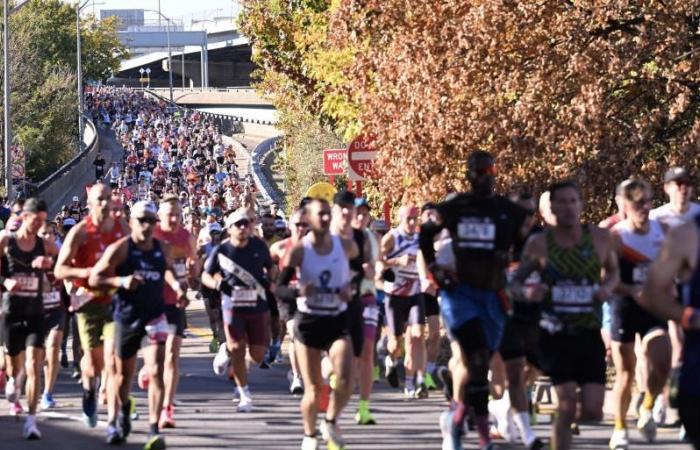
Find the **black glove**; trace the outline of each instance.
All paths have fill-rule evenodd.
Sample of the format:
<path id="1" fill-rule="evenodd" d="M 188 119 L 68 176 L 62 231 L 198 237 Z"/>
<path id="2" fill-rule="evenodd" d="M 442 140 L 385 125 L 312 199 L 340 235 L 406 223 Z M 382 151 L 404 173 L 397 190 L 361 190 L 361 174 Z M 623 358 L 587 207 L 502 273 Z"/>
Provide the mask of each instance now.
<path id="1" fill-rule="evenodd" d="M 383 281 L 390 282 L 394 282 L 396 278 L 395 273 L 392 268 L 385 269 L 382 273 L 381 277 Z"/>
<path id="2" fill-rule="evenodd" d="M 218 289 L 221 293 L 226 295 L 230 297 L 232 294 L 233 289 L 229 282 L 223 278 L 219 284 Z"/>

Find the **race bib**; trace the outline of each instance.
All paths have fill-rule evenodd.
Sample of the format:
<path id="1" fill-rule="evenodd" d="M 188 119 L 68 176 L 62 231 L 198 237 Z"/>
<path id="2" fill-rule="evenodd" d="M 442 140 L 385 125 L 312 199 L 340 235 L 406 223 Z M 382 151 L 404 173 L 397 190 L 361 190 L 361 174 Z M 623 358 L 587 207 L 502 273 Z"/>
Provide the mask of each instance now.
<path id="1" fill-rule="evenodd" d="M 633 269 L 633 284 L 644 284 L 646 281 L 648 275 L 648 271 L 649 265 L 644 265 L 642 266 L 638 266 Z"/>
<path id="2" fill-rule="evenodd" d="M 232 307 L 253 307 L 257 305 L 257 291 L 253 289 L 238 288 L 234 288 L 231 295 Z"/>
<path id="3" fill-rule="evenodd" d="M 186 263 L 183 261 L 178 261 L 173 264 L 173 270 L 177 279 L 182 279 L 186 278 L 187 274 L 187 270 Z"/>
<path id="4" fill-rule="evenodd" d="M 39 278 L 34 275 L 15 275 L 10 278 L 15 281 L 19 286 L 20 291 L 24 293 L 34 293 L 38 292 L 39 286 Z"/>
<path id="5" fill-rule="evenodd" d="M 487 219 L 484 221 L 479 221 L 472 219 L 463 219 L 458 225 L 458 238 L 465 240 L 492 241 L 495 240 L 496 232 L 496 226 Z"/>
<path id="6" fill-rule="evenodd" d="M 365 324 L 370 325 L 377 326 L 379 321 L 379 316 L 380 312 L 378 307 L 375 304 L 370 306 L 365 306 L 363 312 L 363 317 Z"/>
<path id="7" fill-rule="evenodd" d="M 593 302 L 594 286 L 579 286 L 575 285 L 565 286 L 558 285 L 552 287 L 551 294 L 553 302 L 561 304 L 574 305 L 589 304 Z"/>
<path id="8" fill-rule="evenodd" d="M 60 294 L 58 291 L 52 291 L 48 292 L 44 292 L 42 296 L 44 308 L 47 309 L 53 308 L 59 305 L 61 301 Z"/>
<path id="9" fill-rule="evenodd" d="M 152 344 L 162 343 L 166 341 L 170 330 L 166 317 L 163 313 L 161 315 L 147 323 L 145 327 L 146 335 L 146 339 Z"/>
<path id="10" fill-rule="evenodd" d="M 314 295 L 306 297 L 306 302 L 309 307 L 312 308 L 330 309 L 335 308 L 339 306 L 341 302 L 339 295 L 336 293 L 315 293 Z"/>

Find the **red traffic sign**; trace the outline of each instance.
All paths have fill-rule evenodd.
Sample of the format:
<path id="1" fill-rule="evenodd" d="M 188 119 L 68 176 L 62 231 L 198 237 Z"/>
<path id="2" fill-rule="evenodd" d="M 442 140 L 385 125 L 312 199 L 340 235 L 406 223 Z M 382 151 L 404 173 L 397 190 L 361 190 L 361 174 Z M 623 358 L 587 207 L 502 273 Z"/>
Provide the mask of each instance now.
<path id="1" fill-rule="evenodd" d="M 362 135 L 353 140 L 348 147 L 348 176 L 353 181 L 363 181 L 370 171 L 377 156 L 377 152 L 374 148 L 373 144 L 375 139 L 371 136 Z"/>
<path id="2" fill-rule="evenodd" d="M 344 149 L 323 149 L 323 165 L 324 175 L 340 175 L 345 174 L 347 157 L 347 150 L 343 148 Z"/>

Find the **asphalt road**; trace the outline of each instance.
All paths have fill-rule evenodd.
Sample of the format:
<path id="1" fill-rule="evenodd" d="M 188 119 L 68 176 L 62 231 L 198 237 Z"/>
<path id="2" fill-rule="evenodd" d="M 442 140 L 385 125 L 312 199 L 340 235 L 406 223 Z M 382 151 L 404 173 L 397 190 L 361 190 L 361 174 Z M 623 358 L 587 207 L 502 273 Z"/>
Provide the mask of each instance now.
<path id="1" fill-rule="evenodd" d="M 251 368 L 250 384 L 254 402 L 254 412 L 246 414 L 236 412 L 232 401 L 233 383 L 215 375 L 210 367 L 213 355 L 208 352 L 207 322 L 201 303 L 194 301 L 188 312 L 191 329 L 183 347 L 182 370 L 176 410 L 177 428 L 165 431 L 168 448 L 199 449 L 299 449 L 302 434 L 301 421 L 298 410 L 299 400 L 288 395 L 286 375 L 288 364 L 278 364 L 267 370 Z M 439 414 L 446 404 L 438 392 L 426 400 L 407 402 L 399 392 L 391 390 L 384 381 L 376 384 L 372 405 L 378 425 L 361 428 L 353 423 L 357 395 L 340 421 L 350 449 L 364 450 L 439 449 L 441 440 L 437 423 Z M 39 413 L 38 424 L 44 436 L 41 441 L 28 442 L 21 438 L 22 419 L 6 416 L 7 402 L 0 400 L 0 449 L 33 449 L 70 450 L 108 448 L 103 442 L 106 415 L 103 406 L 100 411 L 100 421 L 96 429 L 88 429 L 80 420 L 80 390 L 67 369 L 60 372 L 55 397 L 59 404 L 55 410 Z M 609 419 L 604 425 L 582 426 L 582 436 L 575 438 L 575 449 L 606 449 L 611 427 Z M 677 441 L 677 429 L 661 429 L 657 444 L 642 444 L 636 431 L 631 432 L 632 448 L 687 450 L 691 447 Z M 145 442 L 147 430 L 145 393 L 134 386 L 137 408 L 143 417 L 134 423 L 134 431 L 124 449 L 141 448 Z M 475 433 L 467 437 L 465 448 L 476 448 Z M 535 426 L 538 435 L 546 436 L 549 431 L 547 424 Z M 523 448 L 517 445 L 504 443 L 498 447 L 504 449 Z"/>

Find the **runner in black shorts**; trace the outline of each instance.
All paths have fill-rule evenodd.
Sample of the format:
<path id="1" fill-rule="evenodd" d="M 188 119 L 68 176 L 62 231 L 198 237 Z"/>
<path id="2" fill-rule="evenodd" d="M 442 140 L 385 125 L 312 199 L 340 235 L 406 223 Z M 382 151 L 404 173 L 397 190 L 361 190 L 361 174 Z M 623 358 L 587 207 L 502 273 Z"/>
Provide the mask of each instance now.
<path id="1" fill-rule="evenodd" d="M 329 450 L 339 450 L 345 448 L 336 421 L 350 396 L 352 355 L 352 344 L 348 335 L 346 314 L 347 303 L 351 298 L 349 259 L 357 257 L 359 253 L 356 243 L 331 234 L 329 229 L 331 218 L 330 207 L 326 201 L 314 199 L 306 207 L 311 231 L 293 248 L 284 264 L 284 268 L 277 287 L 277 295 L 286 301 L 296 301 L 298 308 L 295 320 L 295 346 L 305 386 L 301 407 L 304 423 L 304 439 L 301 446 L 302 450 L 317 450 L 316 429 L 317 414 L 322 384 L 321 361 L 322 351 L 328 351 L 336 378 L 336 382 L 321 430 Z M 291 289 L 287 286 L 296 272 L 298 277 L 299 289 Z"/>
<path id="2" fill-rule="evenodd" d="M 129 393 L 136 368 L 136 356 L 144 340 L 147 344 L 143 349 L 144 363 L 148 373 L 149 423 L 149 438 L 143 450 L 161 449 L 166 446 L 159 430 L 159 422 L 163 401 L 163 379 L 164 349 L 169 329 L 165 313 L 163 291 L 165 282 L 172 288 L 180 302 L 185 302 L 185 292 L 176 277 L 170 253 L 171 247 L 153 238 L 157 218 L 155 205 L 141 200 L 132 207 L 130 223 L 131 233 L 110 245 L 90 273 L 89 284 L 95 288 L 109 287 L 117 290 L 114 302 L 116 361 L 116 377 L 121 405 L 118 430 L 116 422 L 109 423 L 107 441 L 111 444 L 121 443 L 131 433 Z"/>
<path id="3" fill-rule="evenodd" d="M 7 264 L 3 286 L 5 290 L 2 300 L 2 307 L 5 318 L 4 341 L 8 359 L 8 378 L 5 388 L 5 394 L 13 412 L 20 388 L 14 382 L 24 367 L 26 374 L 26 391 L 29 411 L 23 429 L 23 436 L 27 439 L 41 439 L 41 434 L 36 425 L 36 413 L 39 390 L 39 379 L 44 358 L 44 323 L 43 292 L 45 272 L 53 266 L 57 252 L 54 241 L 37 237 L 47 218 L 47 204 L 36 198 L 30 198 L 24 204 L 21 215 L 21 224 L 16 232 L 2 235 L 0 239 L 0 253 L 6 257 Z"/>

